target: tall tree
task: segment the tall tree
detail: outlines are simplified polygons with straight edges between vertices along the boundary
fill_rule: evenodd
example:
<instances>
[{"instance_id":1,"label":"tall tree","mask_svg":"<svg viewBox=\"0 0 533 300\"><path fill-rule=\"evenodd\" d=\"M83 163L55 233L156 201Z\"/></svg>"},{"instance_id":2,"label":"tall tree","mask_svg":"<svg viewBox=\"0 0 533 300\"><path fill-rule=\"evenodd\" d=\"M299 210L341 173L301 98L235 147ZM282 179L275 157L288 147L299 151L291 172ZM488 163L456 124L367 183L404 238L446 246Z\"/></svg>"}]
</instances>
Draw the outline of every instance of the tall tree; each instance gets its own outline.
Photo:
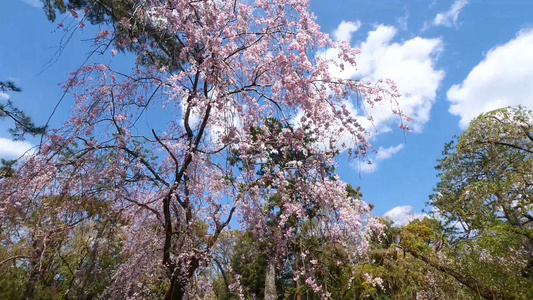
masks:
<instances>
[{"instance_id":1,"label":"tall tree","mask_svg":"<svg viewBox=\"0 0 533 300\"><path fill-rule=\"evenodd\" d=\"M269 138L272 149L258 166L257 174L265 187L263 207L249 212L247 218L251 220L245 229L256 238L258 245L265 252L256 254L264 256L268 262L265 284L265 297L267 290L271 293L276 291L271 284L276 273L282 278L291 278L295 283L283 285L283 291L278 291L278 294L301 296L305 294L310 295L332 295L333 269L342 269L338 266L352 264L365 252L367 241L359 234L375 225L375 221L370 215L370 207L361 200L359 190L341 182L335 174L335 166L327 161L322 162L322 175L329 186L323 191L321 185L325 183L318 180L313 172L302 171L312 158L307 149L313 148L316 141L312 130L308 127L303 127L302 147L296 148L282 139L275 139L285 132L294 132L296 129L273 118L264 119L264 126L254 129L251 148L257 149L259 138ZM241 169L254 163L235 154L230 159L231 164ZM322 192L331 193L336 192L335 198L325 196ZM281 184L272 177L283 175ZM332 149L330 155L334 156L338 150ZM266 290L268 283L271 288ZM311 190L306 192L303 188Z\"/></svg>"},{"instance_id":2,"label":"tall tree","mask_svg":"<svg viewBox=\"0 0 533 300\"><path fill-rule=\"evenodd\" d=\"M165 299L183 299L194 292L195 276L210 265L212 252L221 234L237 216L243 228L253 228L264 236L271 236L265 222L263 210L273 198L281 214L275 218L281 233L291 238L295 219L308 213L307 207L319 206L326 224L321 229L340 243L361 241L359 251L365 251L364 235L371 226L364 203L346 199L346 184L332 174L331 169L339 149L347 149L355 159L365 159L369 146L365 131L347 102L358 101L372 105L390 101L394 106L399 96L393 83L385 80L375 84L332 77L329 71L331 66L355 65L358 52L346 43L336 44L320 31L308 9L308 1L273 0L250 3L238 1L137 0L122 1L127 28L132 21L143 36L120 40L125 49L134 49L139 58L132 74L117 73L107 65L93 65L82 68L64 85L76 100L71 119L44 144L37 155L24 162L12 177L3 179L0 188L6 196L1 199L3 208L16 201L25 207L53 196L65 201L74 195L107 200L109 209L128 221L122 256L125 260L113 275L114 281L106 291L107 297L118 299L129 297L146 298L163 289ZM286 155L297 153L299 157L282 164L265 165L264 161L277 152ZM316 291L327 291L317 284L320 274L310 270L308 263L304 284ZM144 57L163 52L169 59L147 63ZM103 29L96 40L104 43L111 33ZM316 54L325 49L332 49L336 56L331 58ZM284 126L272 131L272 119ZM230 163L231 157L239 157L239 164ZM179 46L168 48L167 42ZM82 3L105 3L100 1Z\"/></svg>"},{"instance_id":3,"label":"tall tree","mask_svg":"<svg viewBox=\"0 0 533 300\"><path fill-rule=\"evenodd\" d=\"M443 159L437 168L441 172L436 194L431 197L430 203L436 207L452 221L457 221L464 229L466 234L473 234L493 225L503 224L531 239L533 227L533 116L531 112L522 107L500 109L483 114L473 121L465 132L459 138L454 149L452 143L446 146Z\"/></svg>"},{"instance_id":4,"label":"tall tree","mask_svg":"<svg viewBox=\"0 0 533 300\"><path fill-rule=\"evenodd\" d=\"M532 200L533 182L533 113L522 107L500 109L483 114L471 122L470 126L458 139L455 149L452 143L448 144L443 152L445 156L437 168L440 172L436 193L430 197L430 203L452 228L458 229L453 237L449 255L456 262L456 266L442 268L458 272L456 278L462 277L461 281L474 289L478 288L487 299L503 298L508 299L530 298L533 285L532 269L533 263L533 204Z\"/></svg>"}]
</instances>

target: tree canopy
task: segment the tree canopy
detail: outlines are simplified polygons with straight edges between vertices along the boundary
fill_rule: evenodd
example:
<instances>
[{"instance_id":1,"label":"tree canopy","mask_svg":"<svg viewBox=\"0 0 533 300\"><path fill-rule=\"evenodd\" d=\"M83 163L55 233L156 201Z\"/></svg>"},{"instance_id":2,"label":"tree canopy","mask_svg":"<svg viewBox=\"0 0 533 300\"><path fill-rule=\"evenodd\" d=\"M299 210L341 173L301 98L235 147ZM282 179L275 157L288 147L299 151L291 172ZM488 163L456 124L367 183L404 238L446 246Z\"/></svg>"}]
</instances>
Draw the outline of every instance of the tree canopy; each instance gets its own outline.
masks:
<instances>
[{"instance_id":1,"label":"tree canopy","mask_svg":"<svg viewBox=\"0 0 533 300\"><path fill-rule=\"evenodd\" d=\"M437 168L441 172L435 194L430 197L430 203L447 224L448 229L454 229L449 236L451 243L449 256L456 260L459 272L470 275L476 286L485 286L485 298L522 299L530 298L533 287L533 279L531 269L533 265L533 207L531 203L533 154L533 114L522 106L495 110L481 115L470 123L469 127L458 138L454 148L452 143L446 145L443 158ZM509 282L502 278L511 278Z\"/></svg>"},{"instance_id":2,"label":"tree canopy","mask_svg":"<svg viewBox=\"0 0 533 300\"><path fill-rule=\"evenodd\" d=\"M335 158L340 151L347 150L354 159L365 160L370 147L366 133L355 114L364 114L365 110L353 112L347 107L384 104L395 107L400 96L393 82L384 80L373 83L331 77L330 66L355 65L359 51L344 43L336 43L320 31L305 1L274 0L251 3L236 1L60 1L44 1L47 16L54 20L56 11L69 12L74 18L79 17L77 10L83 8L85 19L104 26L95 39L96 46L113 44L121 50L131 52L138 57L131 73L124 74L102 64L88 65L76 71L63 87L75 102L70 120L46 136L37 153L21 162L9 177L0 180L0 190L4 193L0 206L12 222L5 238L22 242L21 248L40 253L51 250L52 237L62 237L55 244L47 265L70 270L44 280L44 255L6 255L4 260L31 282L40 281L46 286L65 286L60 281L66 280L70 288L58 290L65 297L85 298L97 293L99 297L116 299L135 298L184 299L209 293L204 285L212 269L214 250L233 222L261 243L268 245L268 260L288 281L296 279L296 295L305 290L322 297L332 297L329 287L336 274L321 277L336 264L346 264L364 255L368 246L367 236L382 227L370 214L370 209L334 172ZM50 216L36 228L29 220L40 209L49 210L48 200L73 205L59 214L74 215L73 220L60 222ZM111 231L106 225L85 238L95 241L82 245L69 245L82 224L103 226L107 221L116 224ZM104 262L108 263L107 276L100 276L102 287L88 288L89 275ZM336 248L330 257L309 247L325 241ZM227 288L243 297L238 274L231 274L237 280ZM87 258L65 257L80 247L89 254ZM94 214L88 205L104 205L106 215ZM325 49L333 49L335 57L315 55ZM110 247L114 238L98 232L108 232L117 236L117 246ZM403 115L395 109L401 123Z\"/></svg>"}]
</instances>

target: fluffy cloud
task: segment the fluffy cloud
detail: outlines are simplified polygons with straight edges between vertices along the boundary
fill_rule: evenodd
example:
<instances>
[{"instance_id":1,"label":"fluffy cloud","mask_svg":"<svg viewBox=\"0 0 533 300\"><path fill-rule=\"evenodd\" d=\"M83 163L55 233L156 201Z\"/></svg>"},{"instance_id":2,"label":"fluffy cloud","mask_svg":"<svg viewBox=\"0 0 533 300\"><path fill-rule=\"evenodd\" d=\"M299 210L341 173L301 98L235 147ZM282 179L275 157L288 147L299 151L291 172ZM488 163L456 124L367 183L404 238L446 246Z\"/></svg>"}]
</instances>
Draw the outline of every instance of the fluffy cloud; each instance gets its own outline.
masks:
<instances>
[{"instance_id":1,"label":"fluffy cloud","mask_svg":"<svg viewBox=\"0 0 533 300\"><path fill-rule=\"evenodd\" d=\"M13 141L10 139L0 138L0 158L10 159L14 159L18 158L23 155L34 146L29 143L25 141Z\"/></svg>"},{"instance_id":2,"label":"fluffy cloud","mask_svg":"<svg viewBox=\"0 0 533 300\"><path fill-rule=\"evenodd\" d=\"M531 81L533 77L533 29L519 31L516 38L503 45L492 48L478 65L474 67L467 77L461 84L453 85L447 93L447 98L451 103L449 112L460 117L459 125L463 130L468 126L469 122L481 113L508 106L525 105L533 109L533 86Z\"/></svg>"},{"instance_id":3,"label":"fluffy cloud","mask_svg":"<svg viewBox=\"0 0 533 300\"><path fill-rule=\"evenodd\" d=\"M398 206L388 211L384 214L384 218L389 220L393 222L393 226L398 227L404 226L413 220L417 219L421 219L426 216L423 214L415 213L412 206L407 205L405 206Z\"/></svg>"},{"instance_id":4,"label":"fluffy cloud","mask_svg":"<svg viewBox=\"0 0 533 300\"><path fill-rule=\"evenodd\" d=\"M333 36L336 41L345 41L349 42L351 41L352 33L358 30L361 26L361 21L353 22L342 21L336 30L333 32Z\"/></svg>"},{"instance_id":5,"label":"fluffy cloud","mask_svg":"<svg viewBox=\"0 0 533 300\"><path fill-rule=\"evenodd\" d=\"M331 67L332 74L336 77L375 81L386 77L395 81L401 93L405 94L398 105L403 113L413 118L415 122L413 126L415 131L421 132L425 123L429 120L431 108L436 98L436 92L445 74L442 70L436 70L435 65L438 55L442 50L442 41L438 39L428 39L417 37L398 43L392 41L398 30L392 26L379 25L373 30L369 32L366 40L356 45L362 52L357 61L357 67L346 67L344 72L337 68ZM367 108L367 113L373 116L374 123L366 122L362 116L361 121L370 132L377 128L377 133L389 131L388 124L398 120L392 115L390 107L377 107L373 109ZM325 52L326 57L334 58L337 54L333 49ZM341 26L345 26L342 22L337 31L341 30Z\"/></svg>"},{"instance_id":6,"label":"fluffy cloud","mask_svg":"<svg viewBox=\"0 0 533 300\"><path fill-rule=\"evenodd\" d=\"M377 152L376 159L377 162L389 159L391 158L393 154L395 154L401 150L405 146L402 144L400 144L394 147L384 148L380 147Z\"/></svg>"},{"instance_id":7,"label":"fluffy cloud","mask_svg":"<svg viewBox=\"0 0 533 300\"><path fill-rule=\"evenodd\" d=\"M438 26L444 26L449 27L453 25L457 24L458 15L465 5L468 4L468 0L456 0L448 11L441 13L437 14L433 21L433 25Z\"/></svg>"},{"instance_id":8,"label":"fluffy cloud","mask_svg":"<svg viewBox=\"0 0 533 300\"><path fill-rule=\"evenodd\" d=\"M374 157L370 159L372 163L371 165L366 163L362 163L358 164L354 162L351 164L352 168L364 173L371 173L375 172L378 168L378 164L383 161L391 158L395 154L404 148L404 144L400 144L393 147L386 148L380 147Z\"/></svg>"}]
</instances>

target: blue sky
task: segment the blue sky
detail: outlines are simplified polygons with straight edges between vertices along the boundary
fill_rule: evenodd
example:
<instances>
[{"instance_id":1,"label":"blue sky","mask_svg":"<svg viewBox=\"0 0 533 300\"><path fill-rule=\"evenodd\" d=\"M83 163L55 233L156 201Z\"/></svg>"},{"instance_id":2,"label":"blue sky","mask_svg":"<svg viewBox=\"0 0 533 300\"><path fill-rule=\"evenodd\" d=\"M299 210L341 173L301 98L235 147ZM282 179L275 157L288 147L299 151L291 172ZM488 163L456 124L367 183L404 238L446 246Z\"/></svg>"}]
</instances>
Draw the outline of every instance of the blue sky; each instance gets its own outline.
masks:
<instances>
[{"instance_id":1,"label":"blue sky","mask_svg":"<svg viewBox=\"0 0 533 300\"><path fill-rule=\"evenodd\" d=\"M465 129L469 121L480 113L505 106L521 104L533 109L533 0L484 1L449 0L435 1L415 1L311 0L311 8L316 15L323 30L338 40L346 40L363 50L357 69L348 70L343 76L376 80L385 77L395 80L405 96L400 103L402 110L414 118L413 133L405 133L397 129L397 120L377 110L371 141L377 152L372 157L372 167L340 157L338 170L342 179L360 187L366 201L375 204L375 215L386 214L399 222L418 215L436 183L434 167L445 144ZM24 110L39 124L45 123L62 95L59 84L86 59L96 29L88 25L74 36L58 57L54 56L65 35L63 29L47 21L37 0L9 0L3 1L0 13L0 80L13 80L23 88L23 93L9 95L16 105ZM8 123L0 123L0 157L12 157L27 149L32 140L25 143L12 143L7 133ZM67 96L52 119L51 125L58 126L66 119L71 101ZM92 59L107 62L108 56L95 55ZM127 57L113 60L114 65L123 64ZM0 94L1 101L8 96Z\"/></svg>"}]
</instances>

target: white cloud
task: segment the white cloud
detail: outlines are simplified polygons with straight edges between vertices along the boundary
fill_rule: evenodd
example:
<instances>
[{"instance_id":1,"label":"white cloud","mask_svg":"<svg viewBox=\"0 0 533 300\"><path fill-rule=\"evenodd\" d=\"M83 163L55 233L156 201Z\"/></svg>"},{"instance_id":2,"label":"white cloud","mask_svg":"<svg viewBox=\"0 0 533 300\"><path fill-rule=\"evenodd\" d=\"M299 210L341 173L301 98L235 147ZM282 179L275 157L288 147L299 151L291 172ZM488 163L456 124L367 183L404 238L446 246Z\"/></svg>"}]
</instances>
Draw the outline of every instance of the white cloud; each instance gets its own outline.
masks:
<instances>
[{"instance_id":1,"label":"white cloud","mask_svg":"<svg viewBox=\"0 0 533 300\"><path fill-rule=\"evenodd\" d=\"M389 159L391 158L393 154L395 154L401 150L404 146L404 144L400 144L394 147L384 148L380 147L377 152L376 159L377 163L378 162Z\"/></svg>"},{"instance_id":2,"label":"white cloud","mask_svg":"<svg viewBox=\"0 0 533 300\"><path fill-rule=\"evenodd\" d=\"M473 68L467 77L461 84L454 85L447 91L447 97L451 104L449 110L451 114L460 116L459 126L463 129L467 128L470 121L482 113L507 106L525 105L532 109L533 99L533 86L532 82L533 74L533 29L519 31L516 38L503 45L492 48L486 55L483 61Z\"/></svg>"},{"instance_id":3,"label":"white cloud","mask_svg":"<svg viewBox=\"0 0 533 300\"><path fill-rule=\"evenodd\" d=\"M37 8L42 8L43 6L43 2L42 4L41 0L19 0L29 5Z\"/></svg>"},{"instance_id":4,"label":"white cloud","mask_svg":"<svg viewBox=\"0 0 533 300\"><path fill-rule=\"evenodd\" d=\"M361 22L360 21L352 22L342 21L339 25L337 29L333 32L334 40L339 41L346 41L350 43L353 32L357 31L361 26Z\"/></svg>"},{"instance_id":5,"label":"white cloud","mask_svg":"<svg viewBox=\"0 0 533 300\"><path fill-rule=\"evenodd\" d=\"M405 226L410 222L416 219L422 219L427 215L413 212L413 207L407 205L404 206L398 206L388 211L384 214L384 218L389 220L393 222L393 226L398 227Z\"/></svg>"},{"instance_id":6,"label":"white cloud","mask_svg":"<svg viewBox=\"0 0 533 300\"><path fill-rule=\"evenodd\" d=\"M456 25L457 23L458 16L460 12L468 2L468 0L456 0L448 11L441 13L437 14L433 21L433 25L438 26L444 26L449 27L453 25Z\"/></svg>"},{"instance_id":7,"label":"white cloud","mask_svg":"<svg viewBox=\"0 0 533 300\"><path fill-rule=\"evenodd\" d=\"M380 147L374 157L369 159L373 164L361 163L358 164L354 162L351 164L352 168L364 173L371 173L375 172L378 168L378 164L383 161L390 159L393 155L397 153L404 148L404 144L400 144L393 147L386 148Z\"/></svg>"},{"instance_id":8,"label":"white cloud","mask_svg":"<svg viewBox=\"0 0 533 300\"><path fill-rule=\"evenodd\" d=\"M397 29L392 26L379 25L374 30L369 32L366 40L356 45L362 51L357 60L357 67L350 67L346 66L344 71L334 67L330 68L332 73L336 77L366 80L373 82L387 78L394 80L398 87L400 92L405 95L400 101L398 106L404 114L413 118L415 122L413 126L416 132L421 132L425 123L429 120L431 108L436 98L436 91L445 75L444 71L435 69L435 64L439 54L442 50L442 41L438 39L428 39L417 37L398 43L392 42L397 33ZM367 113L373 117L374 122L365 121L365 117L361 116L360 120L367 130L372 131L376 128L378 134L391 130L388 125L397 120L391 111L398 108L384 105L373 109L367 107ZM334 58L338 54L333 50L329 50L324 54L330 58Z\"/></svg>"},{"instance_id":9,"label":"white cloud","mask_svg":"<svg viewBox=\"0 0 533 300\"><path fill-rule=\"evenodd\" d=\"M25 141L14 141L10 139L0 138L0 158L11 159L15 159L20 157L30 150L34 146L29 143Z\"/></svg>"}]
</instances>

